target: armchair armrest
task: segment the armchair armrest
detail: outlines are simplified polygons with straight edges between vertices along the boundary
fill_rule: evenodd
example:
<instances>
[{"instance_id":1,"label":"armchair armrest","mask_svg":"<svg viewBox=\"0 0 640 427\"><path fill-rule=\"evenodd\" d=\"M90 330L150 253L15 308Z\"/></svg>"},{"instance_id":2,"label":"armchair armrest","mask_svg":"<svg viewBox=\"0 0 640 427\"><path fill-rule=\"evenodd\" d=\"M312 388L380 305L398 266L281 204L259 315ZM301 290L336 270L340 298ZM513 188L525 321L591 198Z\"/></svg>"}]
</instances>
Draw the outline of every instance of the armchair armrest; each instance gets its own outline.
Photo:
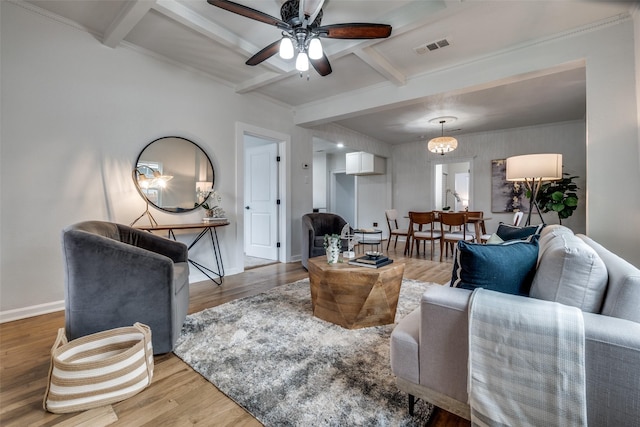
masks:
<instances>
[{"instance_id":1,"label":"armchair armrest","mask_svg":"<svg viewBox=\"0 0 640 427\"><path fill-rule=\"evenodd\" d=\"M431 286L424 293L421 300L420 342L420 384L449 396L461 402L467 402L468 324L468 307L471 294L469 290L445 286Z\"/></svg>"},{"instance_id":2,"label":"armchair armrest","mask_svg":"<svg viewBox=\"0 0 640 427\"><path fill-rule=\"evenodd\" d=\"M588 419L590 425L627 425L633 420L637 420L640 403L640 338L640 323L608 316L585 312L583 315L585 331L585 354L586 388L588 407Z\"/></svg>"}]
</instances>

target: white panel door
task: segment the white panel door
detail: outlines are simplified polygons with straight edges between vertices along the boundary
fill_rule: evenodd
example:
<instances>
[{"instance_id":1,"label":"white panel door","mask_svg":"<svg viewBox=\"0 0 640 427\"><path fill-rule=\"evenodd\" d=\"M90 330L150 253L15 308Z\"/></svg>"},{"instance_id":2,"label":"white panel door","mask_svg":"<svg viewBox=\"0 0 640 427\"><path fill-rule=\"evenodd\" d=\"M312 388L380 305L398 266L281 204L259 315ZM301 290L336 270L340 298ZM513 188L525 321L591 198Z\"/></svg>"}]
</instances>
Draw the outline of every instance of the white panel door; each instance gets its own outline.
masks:
<instances>
[{"instance_id":1,"label":"white panel door","mask_svg":"<svg viewBox=\"0 0 640 427\"><path fill-rule=\"evenodd\" d=\"M276 143L269 143L261 146L246 148L245 153L245 170L247 178L245 182L245 253L249 256L278 260L278 211L277 200L278 176L277 159L278 149Z\"/></svg>"}]
</instances>

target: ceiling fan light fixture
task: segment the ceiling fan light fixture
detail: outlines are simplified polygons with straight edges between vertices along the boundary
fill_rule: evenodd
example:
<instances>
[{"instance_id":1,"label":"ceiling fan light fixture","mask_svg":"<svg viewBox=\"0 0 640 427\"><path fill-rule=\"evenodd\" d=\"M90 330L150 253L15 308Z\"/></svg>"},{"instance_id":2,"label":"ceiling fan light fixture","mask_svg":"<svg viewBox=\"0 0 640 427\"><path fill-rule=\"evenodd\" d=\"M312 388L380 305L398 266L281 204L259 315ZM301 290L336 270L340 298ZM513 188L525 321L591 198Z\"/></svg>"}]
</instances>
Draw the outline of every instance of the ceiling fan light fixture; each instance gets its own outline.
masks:
<instances>
[{"instance_id":1,"label":"ceiling fan light fixture","mask_svg":"<svg viewBox=\"0 0 640 427\"><path fill-rule=\"evenodd\" d=\"M288 37L284 35L280 43L279 52L280 57L284 59L292 59L294 56L294 48L292 40Z\"/></svg>"},{"instance_id":2,"label":"ceiling fan light fixture","mask_svg":"<svg viewBox=\"0 0 640 427\"><path fill-rule=\"evenodd\" d=\"M309 51L308 49L309 54L309 58L315 60L319 59L323 57L323 51L321 42L319 38L314 37L310 40L309 45Z\"/></svg>"},{"instance_id":3,"label":"ceiling fan light fixture","mask_svg":"<svg viewBox=\"0 0 640 427\"><path fill-rule=\"evenodd\" d=\"M300 51L296 59L296 69L301 72L308 71L309 67L309 61L306 52L302 51Z\"/></svg>"}]
</instances>

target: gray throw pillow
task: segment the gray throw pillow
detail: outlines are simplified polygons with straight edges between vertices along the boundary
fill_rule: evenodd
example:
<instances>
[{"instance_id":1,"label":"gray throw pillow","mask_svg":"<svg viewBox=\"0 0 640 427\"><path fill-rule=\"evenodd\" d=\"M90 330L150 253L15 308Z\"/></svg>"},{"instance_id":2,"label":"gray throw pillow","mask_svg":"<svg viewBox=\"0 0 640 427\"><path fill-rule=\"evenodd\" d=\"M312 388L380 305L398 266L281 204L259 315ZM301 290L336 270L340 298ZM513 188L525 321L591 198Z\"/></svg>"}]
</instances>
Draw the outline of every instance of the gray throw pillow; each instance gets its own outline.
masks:
<instances>
[{"instance_id":1,"label":"gray throw pillow","mask_svg":"<svg viewBox=\"0 0 640 427\"><path fill-rule=\"evenodd\" d=\"M541 256L531 288L530 297L557 302L567 305L577 307L586 312L600 313L608 280L608 273L604 263L593 249L579 238L572 234L565 233L557 236L550 241Z\"/></svg>"}]
</instances>

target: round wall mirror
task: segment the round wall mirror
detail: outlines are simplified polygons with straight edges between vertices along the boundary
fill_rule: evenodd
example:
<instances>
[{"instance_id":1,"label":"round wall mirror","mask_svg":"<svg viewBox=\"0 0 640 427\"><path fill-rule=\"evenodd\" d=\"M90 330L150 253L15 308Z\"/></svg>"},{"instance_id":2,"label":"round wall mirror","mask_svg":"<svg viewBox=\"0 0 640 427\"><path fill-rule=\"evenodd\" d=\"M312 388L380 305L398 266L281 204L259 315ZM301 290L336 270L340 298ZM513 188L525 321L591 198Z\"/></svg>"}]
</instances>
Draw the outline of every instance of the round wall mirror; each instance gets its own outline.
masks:
<instances>
[{"instance_id":1,"label":"round wall mirror","mask_svg":"<svg viewBox=\"0 0 640 427\"><path fill-rule=\"evenodd\" d=\"M163 211L176 213L192 211L204 203L214 186L214 172L212 162L205 152L195 143L185 138L172 136L159 138L148 144L142 151L136 161L133 175L134 181L140 193L150 204Z\"/></svg>"}]
</instances>

